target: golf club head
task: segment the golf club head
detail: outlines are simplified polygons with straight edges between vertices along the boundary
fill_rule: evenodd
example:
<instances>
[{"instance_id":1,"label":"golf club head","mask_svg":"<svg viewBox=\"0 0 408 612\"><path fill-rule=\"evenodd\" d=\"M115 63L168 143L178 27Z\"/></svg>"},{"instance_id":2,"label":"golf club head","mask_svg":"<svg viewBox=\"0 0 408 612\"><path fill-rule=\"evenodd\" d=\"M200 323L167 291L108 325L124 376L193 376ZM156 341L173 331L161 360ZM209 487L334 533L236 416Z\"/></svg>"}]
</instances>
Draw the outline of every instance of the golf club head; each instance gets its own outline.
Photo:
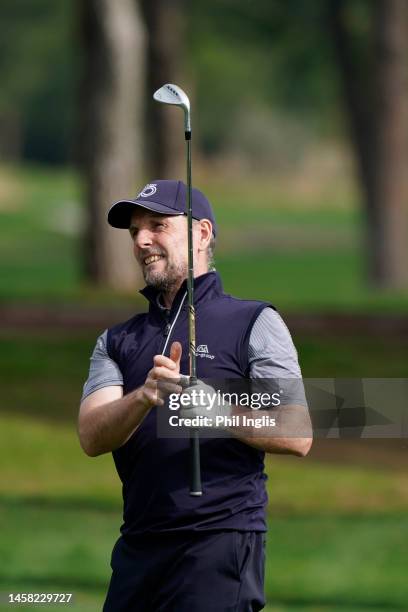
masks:
<instances>
[{"instance_id":1,"label":"golf club head","mask_svg":"<svg viewBox=\"0 0 408 612\"><path fill-rule=\"evenodd\" d=\"M190 104L189 99L185 92L181 88L174 84L165 84L154 93L153 97L156 101L161 103L179 106L183 109L185 117L185 131L191 131L190 118Z\"/></svg>"}]
</instances>

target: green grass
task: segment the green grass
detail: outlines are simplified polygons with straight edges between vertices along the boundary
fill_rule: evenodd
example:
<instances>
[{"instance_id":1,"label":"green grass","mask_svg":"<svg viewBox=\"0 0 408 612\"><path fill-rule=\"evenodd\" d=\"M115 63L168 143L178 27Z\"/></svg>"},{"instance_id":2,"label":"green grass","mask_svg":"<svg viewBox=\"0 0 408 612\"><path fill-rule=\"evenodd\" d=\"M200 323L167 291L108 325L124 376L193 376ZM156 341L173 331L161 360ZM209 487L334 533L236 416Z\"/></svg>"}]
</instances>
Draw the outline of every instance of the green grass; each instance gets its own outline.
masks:
<instances>
[{"instance_id":1,"label":"green grass","mask_svg":"<svg viewBox=\"0 0 408 612\"><path fill-rule=\"evenodd\" d=\"M93 333L74 335L68 331L64 332L40 332L28 335L17 333L12 336L6 336L1 339L2 349L0 356L0 366L8 381L2 401L3 410L13 413L17 411L34 415L45 414L55 420L72 419L77 411L82 392L82 387L88 375L89 359L97 337L103 330L97 330Z\"/></svg>"},{"instance_id":2,"label":"green grass","mask_svg":"<svg viewBox=\"0 0 408 612\"><path fill-rule=\"evenodd\" d=\"M269 526L267 585L268 600L294 605L320 605L329 610L334 606L360 609L396 607L402 610L406 605L408 590L405 579L406 575L407 553L404 543L408 535L408 521L406 516L376 517L342 517L332 516L323 519L319 517L280 518L271 520Z\"/></svg>"},{"instance_id":3,"label":"green grass","mask_svg":"<svg viewBox=\"0 0 408 612\"><path fill-rule=\"evenodd\" d=\"M358 295L361 278L360 261L355 252L340 252L328 253L323 257L321 252L291 253L271 253L263 252L244 257L240 252L220 257L218 267L226 289L230 293L243 297L245 293L256 299L269 300L280 309L293 310L298 302L309 308L348 305L353 298L358 304L362 297ZM327 295L322 294L323 285L327 287Z\"/></svg>"},{"instance_id":4,"label":"green grass","mask_svg":"<svg viewBox=\"0 0 408 612\"><path fill-rule=\"evenodd\" d=\"M344 334L332 335L328 333L319 336L301 333L294 337L304 377L371 378L406 378L408 373L408 347L403 337L389 337L377 335L363 335L357 331L352 335Z\"/></svg>"},{"instance_id":5,"label":"green grass","mask_svg":"<svg viewBox=\"0 0 408 612\"><path fill-rule=\"evenodd\" d=\"M264 179L250 182L245 177L232 184L216 178L200 182L200 187L207 191L214 203L220 231L216 254L218 268L222 275L226 289L236 295L270 300L283 310L312 309L406 312L408 305L408 293L371 291L365 282L364 259L361 247L363 236L363 223L354 198L346 191L331 196L317 191L311 200L309 195L290 196L291 186L289 181L286 188ZM0 299L4 301L56 302L67 301L78 303L141 303L136 295L119 295L106 289L102 291L86 286L82 279L80 230L83 226L84 215L79 177L71 170L28 166L23 168L0 168L0 178L4 184L0 192L0 208L2 220L0 234Z\"/></svg>"},{"instance_id":6,"label":"green grass","mask_svg":"<svg viewBox=\"0 0 408 612\"><path fill-rule=\"evenodd\" d=\"M404 516L344 517L282 517L270 519L267 553L266 582L267 602L279 604L280 609L312 609L327 610L347 608L356 610L393 608L403 610L408 596L406 581L407 555L404 542L408 536L408 519ZM104 509L35 502L13 503L0 500L2 523L8 526L0 545L0 551L3 563L0 578L0 589L15 592L74 592L75 603L72 608L78 610L100 610L110 575L109 563L111 550L118 535L120 513Z\"/></svg>"},{"instance_id":7,"label":"green grass","mask_svg":"<svg viewBox=\"0 0 408 612\"><path fill-rule=\"evenodd\" d=\"M291 248L285 252L282 246L278 250L271 245L270 250L259 251L256 247L252 253L236 252L221 254L217 260L217 268L224 282L224 289L233 295L269 301L283 312L296 311L300 309L303 313L317 311L342 311L390 313L406 314L408 309L407 295L388 292L380 292L365 286L363 258L357 246L353 246L347 249L339 248L297 251Z\"/></svg>"},{"instance_id":8,"label":"green grass","mask_svg":"<svg viewBox=\"0 0 408 612\"><path fill-rule=\"evenodd\" d=\"M39 167L29 167L23 168L2 168L2 176L9 188L1 196L0 211L1 209L0 273L2 280L0 287L0 297L15 299L37 298L44 293L67 295L79 283L78 251L78 238L64 228L65 210L79 211L79 185L78 180L73 173L65 170L49 170Z\"/></svg>"},{"instance_id":9,"label":"green grass","mask_svg":"<svg viewBox=\"0 0 408 612\"><path fill-rule=\"evenodd\" d=\"M120 512L83 506L79 503L75 504L61 504L48 500L37 501L26 499L11 501L1 501L0 505L3 525L7 525L7 531L0 544L3 566L0 579L2 590L19 591L27 592L29 588L34 592L74 592L79 605L81 597L76 594L78 590L102 601L102 595L110 576L110 551L117 536L120 523Z\"/></svg>"},{"instance_id":10,"label":"green grass","mask_svg":"<svg viewBox=\"0 0 408 612\"><path fill-rule=\"evenodd\" d=\"M372 467L330 466L312 461L272 456L267 464L269 497L266 589L269 605L268 612L283 610L367 610L404 609L408 594L406 581L408 522L408 483L404 474ZM74 592L75 600L72 610L100 611L110 574L109 562L112 546L117 538L121 519L120 489L110 456L89 459L80 451L73 425L49 424L38 419L1 416L0 421L0 522L2 529L1 545L0 592ZM11 609L0 605L0 610Z\"/></svg>"}]
</instances>

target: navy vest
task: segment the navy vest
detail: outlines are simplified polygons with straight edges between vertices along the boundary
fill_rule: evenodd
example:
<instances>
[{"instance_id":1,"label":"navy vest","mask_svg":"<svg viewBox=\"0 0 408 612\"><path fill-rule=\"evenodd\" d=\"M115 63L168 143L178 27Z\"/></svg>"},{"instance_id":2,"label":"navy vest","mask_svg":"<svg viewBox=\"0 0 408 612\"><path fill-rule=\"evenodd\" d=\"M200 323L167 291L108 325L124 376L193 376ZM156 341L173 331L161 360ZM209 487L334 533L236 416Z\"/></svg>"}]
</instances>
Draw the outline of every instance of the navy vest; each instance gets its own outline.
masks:
<instances>
[{"instance_id":1,"label":"navy vest","mask_svg":"<svg viewBox=\"0 0 408 612\"><path fill-rule=\"evenodd\" d=\"M267 502L264 468L264 453L233 438L200 438L203 496L195 497L189 496L189 439L158 438L156 420L158 407L153 407L129 441L113 453L116 468L123 484L124 520L121 530L123 534L131 536L143 533L182 530L222 530L265 531L265 506ZM260 312L270 305L263 302L241 300L223 293L220 279L216 272L210 272L194 279L196 318L197 372L199 378L240 378L248 376L248 346L251 329ZM174 300L168 317L158 305L156 291L149 286L140 292L149 300L149 311L109 329L107 347L109 355L118 364L124 378L124 395L144 384L148 371L153 367L153 357L164 352L168 356L172 341L179 341L182 345L181 373L188 374L188 310L185 281Z\"/></svg>"}]
</instances>

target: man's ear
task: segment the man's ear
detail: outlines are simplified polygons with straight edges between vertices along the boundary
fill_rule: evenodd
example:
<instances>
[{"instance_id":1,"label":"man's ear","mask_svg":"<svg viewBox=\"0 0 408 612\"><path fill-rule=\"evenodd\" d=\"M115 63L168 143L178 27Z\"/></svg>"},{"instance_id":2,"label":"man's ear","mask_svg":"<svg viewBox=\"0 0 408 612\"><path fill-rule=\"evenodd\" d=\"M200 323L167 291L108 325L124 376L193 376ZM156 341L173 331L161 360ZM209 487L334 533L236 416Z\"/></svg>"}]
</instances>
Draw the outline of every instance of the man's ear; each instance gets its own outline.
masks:
<instances>
[{"instance_id":1,"label":"man's ear","mask_svg":"<svg viewBox=\"0 0 408 612\"><path fill-rule=\"evenodd\" d=\"M211 222L207 219L201 219L200 222L200 235L199 250L204 251L206 250L210 242L212 235L212 226Z\"/></svg>"}]
</instances>

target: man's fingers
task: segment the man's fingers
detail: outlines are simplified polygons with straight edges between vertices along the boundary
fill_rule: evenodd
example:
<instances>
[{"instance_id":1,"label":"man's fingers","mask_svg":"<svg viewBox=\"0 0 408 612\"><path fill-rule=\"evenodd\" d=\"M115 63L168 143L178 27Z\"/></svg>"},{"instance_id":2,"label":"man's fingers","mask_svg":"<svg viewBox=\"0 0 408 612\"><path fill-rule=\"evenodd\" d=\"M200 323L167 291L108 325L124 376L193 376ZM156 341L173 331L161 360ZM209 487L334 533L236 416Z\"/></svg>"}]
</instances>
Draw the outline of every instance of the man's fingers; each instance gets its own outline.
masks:
<instances>
[{"instance_id":1,"label":"man's fingers","mask_svg":"<svg viewBox=\"0 0 408 612\"><path fill-rule=\"evenodd\" d=\"M167 368L171 370L179 371L180 367L180 362L182 354L182 345L178 342L173 342L171 346L170 353L170 358L163 355L158 355L154 356L153 361L155 367L163 367Z\"/></svg>"},{"instance_id":2,"label":"man's fingers","mask_svg":"<svg viewBox=\"0 0 408 612\"><path fill-rule=\"evenodd\" d=\"M179 384L181 385L183 389L186 389L190 384L190 376L182 374L180 374L179 380Z\"/></svg>"},{"instance_id":3,"label":"man's fingers","mask_svg":"<svg viewBox=\"0 0 408 612\"><path fill-rule=\"evenodd\" d=\"M155 380L151 378L148 378L144 386L145 395L148 396L149 400L154 402L156 398L163 399L172 394L180 395L183 391L182 387L175 382L174 383L169 380ZM161 400L160 405L164 404ZM179 379L173 379L176 381Z\"/></svg>"},{"instance_id":4,"label":"man's fingers","mask_svg":"<svg viewBox=\"0 0 408 612\"><path fill-rule=\"evenodd\" d=\"M154 365L155 367L162 366L167 368L170 370L176 370L177 366L175 362L170 358L163 355L155 355L153 359Z\"/></svg>"},{"instance_id":5,"label":"man's fingers","mask_svg":"<svg viewBox=\"0 0 408 612\"><path fill-rule=\"evenodd\" d=\"M181 394L183 390L181 386L169 382L159 381L157 385L158 387L159 393L163 396L167 396L171 394L175 394L179 395Z\"/></svg>"},{"instance_id":6,"label":"man's fingers","mask_svg":"<svg viewBox=\"0 0 408 612\"><path fill-rule=\"evenodd\" d=\"M172 343L170 350L170 358L176 365L178 369L180 368L180 364L182 353L182 346L180 342L176 341Z\"/></svg>"},{"instance_id":7,"label":"man's fingers","mask_svg":"<svg viewBox=\"0 0 408 612\"><path fill-rule=\"evenodd\" d=\"M164 366L155 366L149 373L149 378L156 380L171 380L175 379L179 382L180 376L177 371L173 370L169 370L169 368Z\"/></svg>"},{"instance_id":8,"label":"man's fingers","mask_svg":"<svg viewBox=\"0 0 408 612\"><path fill-rule=\"evenodd\" d=\"M163 405L164 403L163 399L160 397L157 388L153 388L149 385L145 385L143 392L144 397L146 398L151 405Z\"/></svg>"},{"instance_id":9,"label":"man's fingers","mask_svg":"<svg viewBox=\"0 0 408 612\"><path fill-rule=\"evenodd\" d=\"M170 379L171 378L163 379L158 379L148 378L145 383L145 387L151 389L162 391L167 391L173 393L182 394L183 390L182 386L180 386L178 378Z\"/></svg>"}]
</instances>

